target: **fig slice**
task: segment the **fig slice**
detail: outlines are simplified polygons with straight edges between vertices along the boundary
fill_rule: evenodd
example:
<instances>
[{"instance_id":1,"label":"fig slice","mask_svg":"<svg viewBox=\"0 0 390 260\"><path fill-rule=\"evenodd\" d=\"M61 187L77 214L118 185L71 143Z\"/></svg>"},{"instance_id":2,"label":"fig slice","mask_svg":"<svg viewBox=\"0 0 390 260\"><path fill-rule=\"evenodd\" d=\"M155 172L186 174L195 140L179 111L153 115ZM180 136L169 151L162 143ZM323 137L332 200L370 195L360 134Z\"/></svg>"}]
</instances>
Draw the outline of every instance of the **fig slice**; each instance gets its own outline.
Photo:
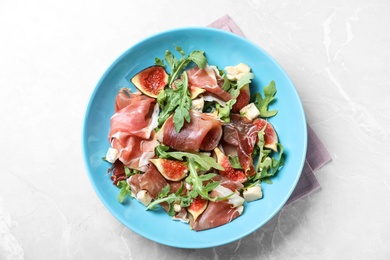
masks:
<instances>
[{"instance_id":1,"label":"fig slice","mask_svg":"<svg viewBox=\"0 0 390 260\"><path fill-rule=\"evenodd\" d=\"M228 157L227 157L218 147L214 149L217 158L217 162L224 168L224 171L220 170L219 169L219 174L226 177L231 180L233 181L237 181L241 183L246 182L247 178L242 170L236 169L234 169L229 161Z\"/></svg>"},{"instance_id":2,"label":"fig slice","mask_svg":"<svg viewBox=\"0 0 390 260\"><path fill-rule=\"evenodd\" d=\"M239 112L242 108L249 104L250 100L250 91L249 84L245 84L240 90L240 92L237 98L236 102L233 106L231 110L231 111L235 113Z\"/></svg>"},{"instance_id":3,"label":"fig slice","mask_svg":"<svg viewBox=\"0 0 390 260\"><path fill-rule=\"evenodd\" d=\"M188 174L188 167L186 163L184 162L173 160L157 158L158 159L150 159L149 161L153 163L164 178L171 181L179 181L186 177Z\"/></svg>"},{"instance_id":4,"label":"fig slice","mask_svg":"<svg viewBox=\"0 0 390 260\"><path fill-rule=\"evenodd\" d=\"M200 197L198 197L194 199L190 205L187 209L188 211L192 216L194 220L195 221L206 209L208 204L208 200L206 200Z\"/></svg>"},{"instance_id":5,"label":"fig slice","mask_svg":"<svg viewBox=\"0 0 390 260\"><path fill-rule=\"evenodd\" d=\"M264 127L265 125L264 136L264 147L267 148L268 148L276 152L277 152L277 148L278 138L276 131L274 129L273 125L268 121L261 118L257 118L259 119L255 119L253 123L259 130L262 130Z\"/></svg>"},{"instance_id":6,"label":"fig slice","mask_svg":"<svg viewBox=\"0 0 390 260\"><path fill-rule=\"evenodd\" d=\"M168 75L165 70L163 66L154 65L156 66L151 66L141 71L134 76L131 81L135 86L139 90L144 94L151 97L156 98L158 95L164 88L168 83Z\"/></svg>"}]
</instances>

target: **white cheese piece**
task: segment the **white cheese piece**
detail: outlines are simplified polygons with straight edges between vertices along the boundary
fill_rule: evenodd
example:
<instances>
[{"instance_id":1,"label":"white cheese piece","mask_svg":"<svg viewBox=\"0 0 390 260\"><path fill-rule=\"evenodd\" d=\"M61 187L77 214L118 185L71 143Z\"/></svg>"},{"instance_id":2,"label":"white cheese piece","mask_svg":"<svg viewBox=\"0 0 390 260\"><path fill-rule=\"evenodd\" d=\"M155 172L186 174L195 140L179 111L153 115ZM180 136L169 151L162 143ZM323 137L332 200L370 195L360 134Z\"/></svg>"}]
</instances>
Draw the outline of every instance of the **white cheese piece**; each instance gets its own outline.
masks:
<instances>
[{"instance_id":1,"label":"white cheese piece","mask_svg":"<svg viewBox=\"0 0 390 260\"><path fill-rule=\"evenodd\" d=\"M137 193L136 198L136 199L144 205L146 206L149 205L152 200L151 196L150 196L146 190L141 190Z\"/></svg>"},{"instance_id":2,"label":"white cheese piece","mask_svg":"<svg viewBox=\"0 0 390 260\"><path fill-rule=\"evenodd\" d=\"M251 121L255 118L259 116L260 116L260 112L257 108L254 103L251 103L241 109L240 112L240 114L247 118L247 119Z\"/></svg>"},{"instance_id":3,"label":"white cheese piece","mask_svg":"<svg viewBox=\"0 0 390 260\"><path fill-rule=\"evenodd\" d=\"M182 208L179 204L174 204L174 211L176 212L180 212Z\"/></svg>"},{"instance_id":4,"label":"white cheese piece","mask_svg":"<svg viewBox=\"0 0 390 260\"><path fill-rule=\"evenodd\" d=\"M236 193L225 187L220 185L218 185L213 191L217 192L222 197L228 196L231 195L228 199L228 203L232 205L233 207L237 207L241 206L244 202L244 198L243 198ZM235 194L232 194L233 193Z\"/></svg>"},{"instance_id":5,"label":"white cheese piece","mask_svg":"<svg viewBox=\"0 0 390 260\"><path fill-rule=\"evenodd\" d=\"M262 190L260 184L258 184L254 186L249 188L243 192L243 195L246 201L249 202L257 200L262 198Z\"/></svg>"},{"instance_id":6,"label":"white cheese piece","mask_svg":"<svg viewBox=\"0 0 390 260\"><path fill-rule=\"evenodd\" d=\"M201 97L199 98L193 99L192 102L192 109L198 112L202 112L204 105L204 101L203 97Z\"/></svg>"},{"instance_id":7,"label":"white cheese piece","mask_svg":"<svg viewBox=\"0 0 390 260\"><path fill-rule=\"evenodd\" d=\"M119 155L119 153L117 149L113 148L109 147L111 148L108 148L106 155L106 160L111 163L113 163L118 159Z\"/></svg>"},{"instance_id":8,"label":"white cheese piece","mask_svg":"<svg viewBox=\"0 0 390 260\"><path fill-rule=\"evenodd\" d=\"M188 191L190 191L194 188L193 187L191 184L187 183L185 183L185 186Z\"/></svg>"},{"instance_id":9,"label":"white cheese piece","mask_svg":"<svg viewBox=\"0 0 390 260\"><path fill-rule=\"evenodd\" d=\"M239 63L238 65L234 66L229 66L225 67L225 71L227 72L227 76L229 80L238 80L244 76L244 75L249 73L250 71L250 67L247 65L243 63Z\"/></svg>"}]
</instances>

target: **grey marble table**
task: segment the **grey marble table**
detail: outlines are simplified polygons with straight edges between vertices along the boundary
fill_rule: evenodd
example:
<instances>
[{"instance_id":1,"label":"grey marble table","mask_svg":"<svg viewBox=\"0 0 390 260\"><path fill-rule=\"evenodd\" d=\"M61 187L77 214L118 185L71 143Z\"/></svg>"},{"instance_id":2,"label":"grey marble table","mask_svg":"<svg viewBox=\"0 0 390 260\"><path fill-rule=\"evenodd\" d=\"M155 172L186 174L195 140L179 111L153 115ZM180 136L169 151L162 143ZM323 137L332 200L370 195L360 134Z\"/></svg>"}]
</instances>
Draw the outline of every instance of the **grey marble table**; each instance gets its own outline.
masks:
<instances>
[{"instance_id":1,"label":"grey marble table","mask_svg":"<svg viewBox=\"0 0 390 260\"><path fill-rule=\"evenodd\" d=\"M0 5L0 166L0 259L265 259L390 259L390 60L390 2L385 0L371 1L258 1L210 1L206 0L192 1L95 1L1 0ZM246 37L263 48L283 66L296 86L305 109L307 120L329 151L333 160L316 173L322 188L306 197L285 207L261 229L238 241L215 248L190 250L167 247L146 239L126 228L111 215L98 198L90 185L83 162L81 147L81 132L84 113L90 96L100 77L115 58L138 41L157 32L177 27L206 25L226 14L230 15L242 30Z\"/></svg>"}]
</instances>

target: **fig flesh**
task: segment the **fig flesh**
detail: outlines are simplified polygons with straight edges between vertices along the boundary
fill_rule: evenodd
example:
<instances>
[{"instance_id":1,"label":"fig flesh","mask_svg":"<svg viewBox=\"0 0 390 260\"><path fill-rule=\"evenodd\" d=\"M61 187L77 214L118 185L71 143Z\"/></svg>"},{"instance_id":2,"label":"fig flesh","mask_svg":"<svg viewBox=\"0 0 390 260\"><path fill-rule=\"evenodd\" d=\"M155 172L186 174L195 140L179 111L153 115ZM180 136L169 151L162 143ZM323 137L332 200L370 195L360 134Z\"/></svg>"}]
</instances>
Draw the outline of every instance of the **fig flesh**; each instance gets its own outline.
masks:
<instances>
[{"instance_id":1,"label":"fig flesh","mask_svg":"<svg viewBox=\"0 0 390 260\"><path fill-rule=\"evenodd\" d=\"M249 84L245 84L240 90L240 92L237 98L236 102L233 106L231 110L231 111L235 113L239 112L242 108L249 104L250 100L250 91Z\"/></svg>"},{"instance_id":2,"label":"fig flesh","mask_svg":"<svg viewBox=\"0 0 390 260\"><path fill-rule=\"evenodd\" d=\"M200 197L198 197L194 199L193 200L189 207L187 208L189 213L191 214L194 220L195 221L206 209L208 204L208 200L203 199Z\"/></svg>"},{"instance_id":3,"label":"fig flesh","mask_svg":"<svg viewBox=\"0 0 390 260\"><path fill-rule=\"evenodd\" d=\"M174 160L164 159L159 158L157 159L150 159L150 163L151 162L155 165L157 169L165 179L172 181L179 181L186 177L188 174L188 167L186 163L184 162Z\"/></svg>"},{"instance_id":4,"label":"fig flesh","mask_svg":"<svg viewBox=\"0 0 390 260\"><path fill-rule=\"evenodd\" d=\"M139 90L144 94L153 98L157 98L158 94L163 90L168 83L168 75L165 70L163 66L154 65L156 66L151 66L141 71L134 76L131 80L135 87Z\"/></svg>"},{"instance_id":5,"label":"fig flesh","mask_svg":"<svg viewBox=\"0 0 390 260\"><path fill-rule=\"evenodd\" d=\"M229 161L228 157L218 148L215 148L214 151L216 155L217 159L217 161L224 169L223 171L219 169L219 174L224 176L233 181L237 181L242 183L246 181L247 179L243 171L238 169L234 169Z\"/></svg>"},{"instance_id":6,"label":"fig flesh","mask_svg":"<svg viewBox=\"0 0 390 260\"><path fill-rule=\"evenodd\" d=\"M272 150L277 152L277 148L278 138L277 134L272 125L269 121L259 118L257 119L255 119L253 123L254 123L259 130L262 130L264 127L265 125L264 134L264 147Z\"/></svg>"}]
</instances>

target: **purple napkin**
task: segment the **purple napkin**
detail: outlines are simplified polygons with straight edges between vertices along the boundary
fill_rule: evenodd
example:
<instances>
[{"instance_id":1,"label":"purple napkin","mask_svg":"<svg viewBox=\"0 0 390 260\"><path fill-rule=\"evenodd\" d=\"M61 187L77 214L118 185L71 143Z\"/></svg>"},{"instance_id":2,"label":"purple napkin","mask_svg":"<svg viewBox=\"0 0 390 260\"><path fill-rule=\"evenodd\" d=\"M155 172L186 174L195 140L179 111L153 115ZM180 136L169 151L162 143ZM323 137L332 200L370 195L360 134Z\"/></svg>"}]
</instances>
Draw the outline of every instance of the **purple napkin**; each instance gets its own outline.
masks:
<instances>
[{"instance_id":1,"label":"purple napkin","mask_svg":"<svg viewBox=\"0 0 390 260\"><path fill-rule=\"evenodd\" d=\"M313 171L315 171L330 161L331 157L329 153L323 144L308 124L308 140L307 153L304 167L302 173L298 182L295 189L286 203L287 205L303 197L320 188L320 185L315 176ZM240 29L227 14L208 25L210 27L232 32L233 33L245 37Z\"/></svg>"}]
</instances>

